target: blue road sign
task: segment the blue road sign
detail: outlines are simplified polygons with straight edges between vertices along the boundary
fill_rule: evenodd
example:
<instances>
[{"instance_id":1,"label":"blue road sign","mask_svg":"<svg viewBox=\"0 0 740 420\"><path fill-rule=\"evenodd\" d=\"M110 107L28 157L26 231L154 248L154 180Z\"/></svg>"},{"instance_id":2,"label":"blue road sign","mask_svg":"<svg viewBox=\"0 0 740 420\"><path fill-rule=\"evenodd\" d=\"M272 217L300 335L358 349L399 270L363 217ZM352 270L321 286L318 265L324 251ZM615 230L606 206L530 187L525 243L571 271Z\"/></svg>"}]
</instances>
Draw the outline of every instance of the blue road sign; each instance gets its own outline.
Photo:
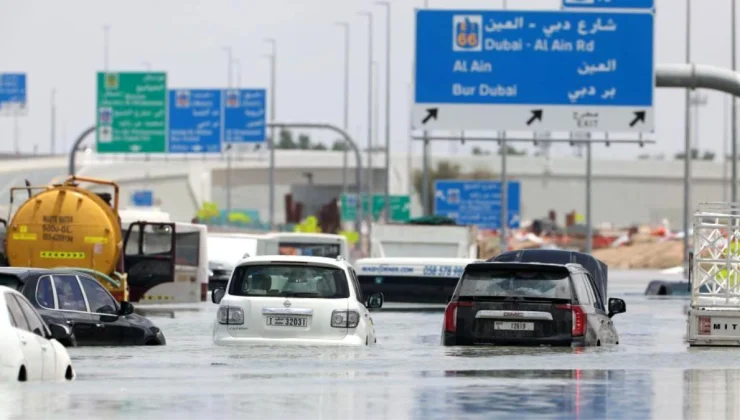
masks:
<instances>
[{"instance_id":1,"label":"blue road sign","mask_svg":"<svg viewBox=\"0 0 740 420\"><path fill-rule=\"evenodd\" d=\"M435 185L435 197L434 202L435 214L448 217L463 225L475 225L481 229L501 229L502 207L501 182L490 180L436 180ZM510 228L518 228L520 224L520 183L516 181L509 181L507 191L507 209Z\"/></svg>"},{"instance_id":2,"label":"blue road sign","mask_svg":"<svg viewBox=\"0 0 740 420\"><path fill-rule=\"evenodd\" d=\"M150 207L154 205L154 198L152 190L139 190L133 192L132 197L132 202L134 206L139 207Z\"/></svg>"},{"instance_id":3,"label":"blue road sign","mask_svg":"<svg viewBox=\"0 0 740 420\"><path fill-rule=\"evenodd\" d=\"M260 143L265 141L266 135L266 93L265 89L243 89L239 90L227 90L224 96L224 143Z\"/></svg>"},{"instance_id":4,"label":"blue road sign","mask_svg":"<svg viewBox=\"0 0 740 420\"><path fill-rule=\"evenodd\" d=\"M222 89L178 89L169 91L169 145L168 149L170 153L221 153L222 122Z\"/></svg>"},{"instance_id":5,"label":"blue road sign","mask_svg":"<svg viewBox=\"0 0 740 420\"><path fill-rule=\"evenodd\" d=\"M9 115L18 116L27 114L27 78L25 73L6 73L0 75L0 115Z\"/></svg>"},{"instance_id":6,"label":"blue road sign","mask_svg":"<svg viewBox=\"0 0 740 420\"><path fill-rule=\"evenodd\" d=\"M646 9L653 10L655 6L654 0L563 0L561 5L565 8L583 8L606 9Z\"/></svg>"},{"instance_id":7,"label":"blue road sign","mask_svg":"<svg viewBox=\"0 0 740 420\"><path fill-rule=\"evenodd\" d=\"M413 109L413 125L417 128L453 130L471 129L524 130L531 131L648 132L653 130L654 72L654 16L652 12L578 11L500 11L418 10L417 15L415 81L415 103Z\"/></svg>"}]
</instances>

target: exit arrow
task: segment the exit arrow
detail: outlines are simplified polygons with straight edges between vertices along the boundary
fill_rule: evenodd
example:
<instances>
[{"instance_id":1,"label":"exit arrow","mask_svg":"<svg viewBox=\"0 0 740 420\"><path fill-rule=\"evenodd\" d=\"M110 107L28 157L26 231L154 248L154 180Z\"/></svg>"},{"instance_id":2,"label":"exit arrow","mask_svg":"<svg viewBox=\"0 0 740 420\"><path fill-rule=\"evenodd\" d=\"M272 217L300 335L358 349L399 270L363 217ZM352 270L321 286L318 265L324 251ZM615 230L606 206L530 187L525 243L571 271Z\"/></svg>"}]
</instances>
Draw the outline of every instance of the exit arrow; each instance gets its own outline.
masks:
<instances>
[{"instance_id":1,"label":"exit arrow","mask_svg":"<svg viewBox=\"0 0 740 420\"><path fill-rule=\"evenodd\" d=\"M635 118L631 121L630 126L630 127L634 127L638 122L640 122L644 123L646 118L646 112L644 111L636 111L638 112L634 112Z\"/></svg>"},{"instance_id":2,"label":"exit arrow","mask_svg":"<svg viewBox=\"0 0 740 420\"><path fill-rule=\"evenodd\" d=\"M543 111L544 110L541 109L537 110L533 110L531 111L532 115L530 119L527 121L526 125L530 125L535 121L542 121L543 115Z\"/></svg>"},{"instance_id":3,"label":"exit arrow","mask_svg":"<svg viewBox=\"0 0 740 420\"><path fill-rule=\"evenodd\" d=\"M438 108L428 108L426 117L422 120L422 124L425 124L431 119L437 120L438 114Z\"/></svg>"}]
</instances>

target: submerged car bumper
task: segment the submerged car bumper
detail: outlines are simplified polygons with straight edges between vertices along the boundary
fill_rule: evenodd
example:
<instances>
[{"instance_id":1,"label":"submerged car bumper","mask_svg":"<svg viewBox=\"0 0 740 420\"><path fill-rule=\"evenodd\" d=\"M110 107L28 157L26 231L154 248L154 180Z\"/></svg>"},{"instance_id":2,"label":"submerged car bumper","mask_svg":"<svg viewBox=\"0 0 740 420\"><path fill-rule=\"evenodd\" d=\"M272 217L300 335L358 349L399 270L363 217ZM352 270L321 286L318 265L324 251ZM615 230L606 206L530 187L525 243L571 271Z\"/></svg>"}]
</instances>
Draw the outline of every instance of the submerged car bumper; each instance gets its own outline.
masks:
<instances>
[{"instance_id":1,"label":"submerged car bumper","mask_svg":"<svg viewBox=\"0 0 740 420\"><path fill-rule=\"evenodd\" d=\"M452 334L444 333L442 337L442 345L447 346L489 346L493 345L498 346L537 346L582 347L586 345L584 337L574 337L567 335L549 337L505 338L460 337L456 336Z\"/></svg>"},{"instance_id":2,"label":"submerged car bumper","mask_svg":"<svg viewBox=\"0 0 740 420\"><path fill-rule=\"evenodd\" d=\"M350 334L341 339L315 338L278 338L256 337L235 337L231 335L223 328L215 327L213 335L214 344L227 346L232 345L295 345L318 346L364 346L366 343L366 338L358 335Z\"/></svg>"}]
</instances>

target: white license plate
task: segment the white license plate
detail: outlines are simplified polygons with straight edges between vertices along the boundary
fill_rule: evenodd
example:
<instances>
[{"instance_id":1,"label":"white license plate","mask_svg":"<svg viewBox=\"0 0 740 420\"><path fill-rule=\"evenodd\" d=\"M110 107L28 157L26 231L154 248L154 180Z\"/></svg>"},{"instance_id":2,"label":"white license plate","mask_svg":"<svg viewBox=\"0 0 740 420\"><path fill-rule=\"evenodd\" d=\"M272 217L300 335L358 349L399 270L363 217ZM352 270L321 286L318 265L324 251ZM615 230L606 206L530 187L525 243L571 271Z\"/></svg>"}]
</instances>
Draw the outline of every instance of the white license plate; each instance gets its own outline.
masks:
<instances>
[{"instance_id":1,"label":"white license plate","mask_svg":"<svg viewBox=\"0 0 740 420\"><path fill-rule=\"evenodd\" d=\"M274 317L266 317L266 325L269 326L297 327L307 327L307 318L301 317Z\"/></svg>"},{"instance_id":2,"label":"white license plate","mask_svg":"<svg viewBox=\"0 0 740 420\"><path fill-rule=\"evenodd\" d=\"M499 321L495 321L494 326L494 330L502 330L525 331L534 331L534 323L530 322L521 322Z\"/></svg>"}]
</instances>

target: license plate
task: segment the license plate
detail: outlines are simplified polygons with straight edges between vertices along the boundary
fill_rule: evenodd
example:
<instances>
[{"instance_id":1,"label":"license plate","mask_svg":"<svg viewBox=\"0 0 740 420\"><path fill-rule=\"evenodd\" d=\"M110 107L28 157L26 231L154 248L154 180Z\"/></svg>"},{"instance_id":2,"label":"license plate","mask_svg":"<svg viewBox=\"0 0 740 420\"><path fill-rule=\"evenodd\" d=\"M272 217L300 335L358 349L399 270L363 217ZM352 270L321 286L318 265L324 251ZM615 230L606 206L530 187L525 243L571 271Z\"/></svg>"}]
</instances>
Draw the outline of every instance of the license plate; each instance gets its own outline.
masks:
<instances>
[{"instance_id":1,"label":"license plate","mask_svg":"<svg viewBox=\"0 0 740 420\"><path fill-rule=\"evenodd\" d=\"M534 323L530 322L521 322L499 321L495 321L494 325L494 329L497 330L523 331L534 331Z\"/></svg>"},{"instance_id":2,"label":"license plate","mask_svg":"<svg viewBox=\"0 0 740 420\"><path fill-rule=\"evenodd\" d=\"M307 318L301 317L266 317L266 325L269 326L297 327L307 327Z\"/></svg>"}]
</instances>

